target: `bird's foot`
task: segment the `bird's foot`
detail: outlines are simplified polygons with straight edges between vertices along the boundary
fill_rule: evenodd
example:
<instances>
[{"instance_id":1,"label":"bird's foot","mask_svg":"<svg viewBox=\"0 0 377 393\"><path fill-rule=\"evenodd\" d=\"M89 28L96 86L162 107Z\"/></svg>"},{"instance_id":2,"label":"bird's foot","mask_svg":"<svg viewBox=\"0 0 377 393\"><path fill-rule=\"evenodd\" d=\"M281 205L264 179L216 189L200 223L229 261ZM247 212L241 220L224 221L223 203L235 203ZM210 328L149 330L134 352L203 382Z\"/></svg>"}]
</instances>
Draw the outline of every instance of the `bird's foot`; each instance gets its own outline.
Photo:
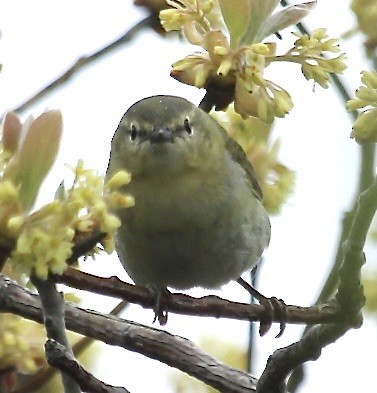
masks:
<instances>
[{"instance_id":1,"label":"bird's foot","mask_svg":"<svg viewBox=\"0 0 377 393\"><path fill-rule=\"evenodd\" d=\"M247 282L241 278L236 281L245 288L266 310L266 317L260 321L259 335L262 336L266 334L270 330L272 323L275 318L280 322L280 330L276 337L276 338L281 337L284 332L286 325L286 305L284 301L275 297L268 298L263 295Z\"/></svg>"},{"instance_id":2,"label":"bird's foot","mask_svg":"<svg viewBox=\"0 0 377 393\"><path fill-rule=\"evenodd\" d=\"M168 318L168 309L166 299L166 295L170 294L167 288L163 288L152 285L147 285L146 287L151 295L153 296L153 307L154 315L153 324L157 319L161 326L166 325Z\"/></svg>"}]
</instances>

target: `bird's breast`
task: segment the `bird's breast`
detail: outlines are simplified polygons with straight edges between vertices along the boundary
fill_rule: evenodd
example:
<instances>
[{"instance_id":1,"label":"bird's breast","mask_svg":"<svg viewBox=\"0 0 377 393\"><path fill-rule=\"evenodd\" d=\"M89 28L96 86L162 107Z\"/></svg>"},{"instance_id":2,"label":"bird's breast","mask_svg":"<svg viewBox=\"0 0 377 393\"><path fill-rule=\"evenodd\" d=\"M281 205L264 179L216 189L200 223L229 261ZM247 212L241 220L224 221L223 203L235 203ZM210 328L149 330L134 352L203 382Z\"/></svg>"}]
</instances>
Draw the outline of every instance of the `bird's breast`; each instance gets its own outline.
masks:
<instances>
[{"instance_id":1,"label":"bird's breast","mask_svg":"<svg viewBox=\"0 0 377 393\"><path fill-rule=\"evenodd\" d=\"M210 225L216 219L217 213L216 211L223 202L225 197L223 187L216 184L213 180L197 175L184 178L170 179L160 179L160 181L151 181L148 179L142 179L131 182L129 192L135 197L135 206L125 211L126 216L125 219L126 225L132 230L143 232L158 232L162 233L167 232L187 230L191 228L202 228Z\"/></svg>"}]
</instances>

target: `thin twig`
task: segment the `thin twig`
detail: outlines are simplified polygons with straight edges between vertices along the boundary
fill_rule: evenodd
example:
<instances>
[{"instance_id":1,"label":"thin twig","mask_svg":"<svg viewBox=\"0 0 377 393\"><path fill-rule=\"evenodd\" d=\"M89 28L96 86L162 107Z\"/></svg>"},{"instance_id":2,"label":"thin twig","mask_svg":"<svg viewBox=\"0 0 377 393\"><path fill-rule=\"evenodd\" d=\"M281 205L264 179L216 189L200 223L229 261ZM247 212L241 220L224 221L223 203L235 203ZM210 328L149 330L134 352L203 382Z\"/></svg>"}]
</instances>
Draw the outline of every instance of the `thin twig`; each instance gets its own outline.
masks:
<instances>
[{"instance_id":1,"label":"thin twig","mask_svg":"<svg viewBox=\"0 0 377 393\"><path fill-rule=\"evenodd\" d=\"M134 26L120 37L111 43L98 50L90 55L81 57L67 70L63 74L36 93L31 97L17 107L12 110L19 113L24 111L58 87L60 87L85 67L122 45L129 42L133 39L135 35L145 28L149 27L154 28L156 23L156 19L155 15L149 15L149 16L140 21Z\"/></svg>"},{"instance_id":2,"label":"thin twig","mask_svg":"<svg viewBox=\"0 0 377 393\"><path fill-rule=\"evenodd\" d=\"M77 261L78 258L85 255L89 252L102 240L106 237L106 234L101 232L97 229L94 229L93 231L84 237L76 241L76 242L72 248L72 255L68 259L66 263L71 264Z\"/></svg>"}]
</instances>

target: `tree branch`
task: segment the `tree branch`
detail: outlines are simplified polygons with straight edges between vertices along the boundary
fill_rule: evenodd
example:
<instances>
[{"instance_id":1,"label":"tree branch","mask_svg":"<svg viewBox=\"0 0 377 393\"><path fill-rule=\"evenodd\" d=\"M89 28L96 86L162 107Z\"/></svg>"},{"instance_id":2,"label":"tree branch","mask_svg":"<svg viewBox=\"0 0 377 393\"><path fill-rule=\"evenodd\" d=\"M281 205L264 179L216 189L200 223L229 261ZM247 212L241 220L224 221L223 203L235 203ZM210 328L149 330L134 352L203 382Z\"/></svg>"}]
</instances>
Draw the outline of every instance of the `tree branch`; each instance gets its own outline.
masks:
<instances>
[{"instance_id":1,"label":"tree branch","mask_svg":"<svg viewBox=\"0 0 377 393\"><path fill-rule=\"evenodd\" d=\"M110 345L119 346L157 360L182 371L221 391L246 393L255 392L256 379L246 373L231 368L217 361L203 352L190 341L184 338L170 334L162 330L155 329L109 315L103 315L94 311L85 310L66 303L65 310L66 327L71 330L104 342ZM42 310L40 300L38 296L21 287L14 282L0 275L0 312L11 312L15 314L35 321L39 323L43 322Z\"/></svg>"},{"instance_id":2,"label":"tree branch","mask_svg":"<svg viewBox=\"0 0 377 393\"><path fill-rule=\"evenodd\" d=\"M61 370L77 382L83 391L94 393L129 393L129 391L122 387L114 387L104 383L96 378L82 367L75 359L74 357L65 347L53 340L48 340L45 345L45 350L48 363L52 366Z\"/></svg>"},{"instance_id":3,"label":"tree branch","mask_svg":"<svg viewBox=\"0 0 377 393\"><path fill-rule=\"evenodd\" d=\"M323 347L334 342L346 332L350 328L342 324L330 324L328 325L318 325L310 328L301 339L301 340L287 347L279 349L272 354L269 358L266 367L261 376L258 382L257 389L257 393L284 393L287 391L285 381L291 371L305 362L311 360L316 360L320 355Z\"/></svg>"},{"instance_id":4,"label":"tree branch","mask_svg":"<svg viewBox=\"0 0 377 393\"><path fill-rule=\"evenodd\" d=\"M345 213L342 225L342 231L338 241L338 245L333 265L329 274L315 303L316 304L322 303L326 301L335 293L338 283L338 279L339 269L343 260L343 245L348 235L351 223L353 219L358 200L354 201L352 210ZM359 182L358 189L355 198L358 198L361 192L365 190L372 184L374 177L375 147L375 143L366 143L361 146L361 156ZM336 74L330 72L330 76L338 93L345 104L351 97L340 77ZM296 391L299 384L303 380L304 371L301 365L291 375L288 383L290 392ZM310 34L309 29L302 23L295 25L302 34ZM357 110L348 113L354 122L358 115ZM289 5L288 1L282 0L281 3L284 7ZM309 327L305 328L303 335L305 335Z\"/></svg>"},{"instance_id":5,"label":"tree branch","mask_svg":"<svg viewBox=\"0 0 377 393\"><path fill-rule=\"evenodd\" d=\"M214 296L206 296L198 299L181 293L165 294L163 301L169 312L173 312L178 314L224 318L254 321L264 320L270 311L263 306L256 304L251 304L233 302ZM125 299L132 303L140 305L145 308L153 308L155 300L153 296L146 288L126 283L115 277L104 278L85 273L69 267L62 275L53 275L52 277L56 282L68 285L75 288L109 296ZM338 310L330 304L324 304L311 307L303 307L287 305L286 323L304 323L311 324L322 323L341 322L342 318L339 314ZM274 321L280 323L279 317L274 316Z\"/></svg>"},{"instance_id":6,"label":"tree branch","mask_svg":"<svg viewBox=\"0 0 377 393\"><path fill-rule=\"evenodd\" d=\"M39 293L43 311L43 320L48 338L53 339L65 347L67 351L72 355L73 353L66 334L64 316L65 312L64 308L65 304L62 294L57 291L55 283L49 279L44 280L32 275L31 280L33 284L37 289ZM65 393L81 393L79 385L68 375L63 371L61 374Z\"/></svg>"},{"instance_id":7,"label":"tree branch","mask_svg":"<svg viewBox=\"0 0 377 393\"><path fill-rule=\"evenodd\" d=\"M39 388L58 371L55 368L51 367L47 364L39 369L37 373L33 375L33 377L24 384L11 393L24 393L33 391ZM86 350L95 340L92 338L84 336L77 342L72 346L73 353L76 358ZM116 316L127 307L129 303L125 301L121 301L111 310L110 315L114 315Z\"/></svg>"},{"instance_id":8,"label":"tree branch","mask_svg":"<svg viewBox=\"0 0 377 393\"><path fill-rule=\"evenodd\" d=\"M335 341L352 328L357 328L361 326L362 322L361 310L365 302L363 290L361 283L361 268L365 262L363 250L370 225L377 209L377 176L371 186L360 195L354 217L347 238L343 244L343 260L339 272L339 285L335 300L344 316L344 323L315 326L309 329L300 341L277 351L272 355L258 383L258 393L280 393L285 391L285 379L292 370L308 360L314 360L318 358L323 347ZM297 384L293 384L290 389L296 389Z\"/></svg>"},{"instance_id":9,"label":"tree branch","mask_svg":"<svg viewBox=\"0 0 377 393\"><path fill-rule=\"evenodd\" d=\"M55 89L61 86L85 67L96 60L122 45L129 42L138 33L145 28L152 27L150 28L155 28L156 22L156 15L149 15L149 16L140 21L134 26L113 42L107 45L88 56L83 56L76 61L71 67L55 80L50 83L43 88L17 107L12 110L15 112L22 112L41 99Z\"/></svg>"}]
</instances>

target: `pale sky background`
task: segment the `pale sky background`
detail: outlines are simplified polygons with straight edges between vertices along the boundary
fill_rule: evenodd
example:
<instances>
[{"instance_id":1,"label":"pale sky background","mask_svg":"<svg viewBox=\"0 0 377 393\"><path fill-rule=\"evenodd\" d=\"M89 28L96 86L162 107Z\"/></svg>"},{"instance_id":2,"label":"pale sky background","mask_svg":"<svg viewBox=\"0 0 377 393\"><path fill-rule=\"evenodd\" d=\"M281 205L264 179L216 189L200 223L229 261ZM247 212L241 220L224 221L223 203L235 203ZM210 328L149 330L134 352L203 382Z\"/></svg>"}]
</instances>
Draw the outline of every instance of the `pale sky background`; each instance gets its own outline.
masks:
<instances>
[{"instance_id":1,"label":"pale sky background","mask_svg":"<svg viewBox=\"0 0 377 393\"><path fill-rule=\"evenodd\" d=\"M272 218L272 238L260 276L260 289L263 294L284 299L287 304L310 305L316 297L333 258L343 212L350 207L354 194L359 164L359 147L349 136L351 127L350 119L333 89L322 90L318 85L313 94L312 85L300 73L297 65L279 66L267 70L267 76L291 92L295 107L289 116L276 122L274 135L281 138L281 159L289 167L297 171L297 184L295 192L284 206L281 215ZM125 110L135 101L154 94L180 95L198 104L205 91L180 84L169 76L171 63L193 52L192 48L173 39L163 39L150 31L141 34L132 42L93 64L24 114L38 115L45 109L59 108L63 112L64 132L59 158L44 186L40 203L50 201L62 178L69 178L69 171L64 164L75 165L80 157L88 167L105 173L111 137ZM3 65L0 81L0 114L15 107L63 72L81 56L89 54L121 35L143 17L143 10L136 8L127 0L100 1L2 0L0 4L0 61ZM319 360L306 364L307 378L300 391L305 393L334 392L375 391L375 356L377 348L377 322L367 317L361 330L349 332L335 344L325 348ZM150 391L171 392L168 385L173 372L167 366L121 349L100 345L103 349L94 375L111 384L122 385L134 393ZM170 314L166 330L196 341L202 336L215 335L224 340L241 345L247 345L247 322L197 318ZM354 18L347 8L348 3L340 0L319 0L317 7L305 21L310 28L327 27L330 35L336 37L354 26ZM271 352L298 340L302 326L288 325L282 338L274 339L278 329L277 325L263 338L257 337L255 375L259 377ZM357 37L340 45L348 54L347 86L352 93L359 84L360 71L368 67L360 48L361 38ZM82 269L107 276L117 275L123 279L128 279L115 255L83 263ZM246 302L249 295L234 282L215 293L223 297ZM133 305L122 316L148 325L152 322L152 312ZM86 296L83 305L106 312L117 302L110 299ZM376 267L376 249L369 247L367 255L369 259L365 269ZM291 42L290 29L283 31L283 46ZM195 290L188 293L200 296L207 292Z\"/></svg>"}]
</instances>

